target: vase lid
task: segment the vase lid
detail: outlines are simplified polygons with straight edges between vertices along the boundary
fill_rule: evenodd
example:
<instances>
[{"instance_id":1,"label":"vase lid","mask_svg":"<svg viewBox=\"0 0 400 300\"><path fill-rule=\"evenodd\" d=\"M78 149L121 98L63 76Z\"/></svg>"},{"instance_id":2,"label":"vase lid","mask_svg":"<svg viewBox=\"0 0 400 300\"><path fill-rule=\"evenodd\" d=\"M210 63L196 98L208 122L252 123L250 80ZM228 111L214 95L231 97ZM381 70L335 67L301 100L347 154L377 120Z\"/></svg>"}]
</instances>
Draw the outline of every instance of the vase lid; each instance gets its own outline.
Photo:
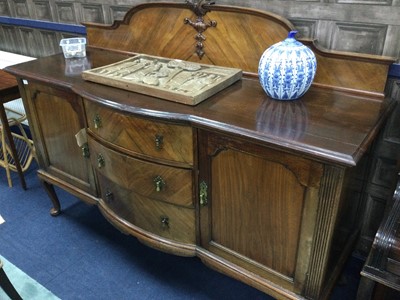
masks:
<instances>
[{"instance_id":1,"label":"vase lid","mask_svg":"<svg viewBox=\"0 0 400 300\"><path fill-rule=\"evenodd\" d=\"M291 39L295 39L295 37L298 32L297 30L293 30L288 33L288 38Z\"/></svg>"}]
</instances>

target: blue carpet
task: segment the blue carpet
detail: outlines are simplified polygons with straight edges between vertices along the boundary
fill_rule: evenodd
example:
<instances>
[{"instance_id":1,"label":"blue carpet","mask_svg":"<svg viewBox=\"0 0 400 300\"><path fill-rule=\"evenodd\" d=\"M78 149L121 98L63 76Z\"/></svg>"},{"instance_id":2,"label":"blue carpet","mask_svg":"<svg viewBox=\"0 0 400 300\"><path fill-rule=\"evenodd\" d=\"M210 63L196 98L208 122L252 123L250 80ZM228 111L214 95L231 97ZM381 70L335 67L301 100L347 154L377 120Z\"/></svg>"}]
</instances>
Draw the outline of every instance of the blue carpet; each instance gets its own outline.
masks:
<instances>
[{"instance_id":1,"label":"blue carpet","mask_svg":"<svg viewBox=\"0 0 400 300\"><path fill-rule=\"evenodd\" d=\"M268 300L272 298L251 287L212 270L203 265L199 259L178 257L160 252L147 247L138 242L135 238L121 234L104 219L96 207L87 205L62 190L57 189L63 211L58 217L50 217L50 200L37 179L35 165L26 174L28 190L22 191L17 176L13 174L14 188L8 188L4 171L0 169L0 213L6 222L0 225L0 254L60 298L65 300L92 299L142 299L192 299L196 300L217 299L257 299ZM352 258L349 262L342 280L335 289L331 299L350 300L355 298L362 261Z\"/></svg>"}]
</instances>

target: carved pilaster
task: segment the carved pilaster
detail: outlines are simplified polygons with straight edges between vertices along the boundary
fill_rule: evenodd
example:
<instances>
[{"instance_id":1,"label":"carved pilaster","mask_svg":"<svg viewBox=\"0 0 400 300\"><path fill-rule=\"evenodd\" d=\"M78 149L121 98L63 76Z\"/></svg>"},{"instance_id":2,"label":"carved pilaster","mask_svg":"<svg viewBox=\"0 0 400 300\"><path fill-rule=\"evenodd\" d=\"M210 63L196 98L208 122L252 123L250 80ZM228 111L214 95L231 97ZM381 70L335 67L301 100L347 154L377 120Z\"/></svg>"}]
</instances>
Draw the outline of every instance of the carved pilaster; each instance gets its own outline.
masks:
<instances>
[{"instance_id":1,"label":"carved pilaster","mask_svg":"<svg viewBox=\"0 0 400 300\"><path fill-rule=\"evenodd\" d=\"M324 172L319 193L319 202L317 212L317 216L314 235L314 241L311 252L310 265L307 276L307 279L304 292L306 297L313 299L318 299L321 292L321 288L326 278L327 267L334 229L341 196L341 188L344 177L344 169L335 167L326 166Z\"/></svg>"}]
</instances>

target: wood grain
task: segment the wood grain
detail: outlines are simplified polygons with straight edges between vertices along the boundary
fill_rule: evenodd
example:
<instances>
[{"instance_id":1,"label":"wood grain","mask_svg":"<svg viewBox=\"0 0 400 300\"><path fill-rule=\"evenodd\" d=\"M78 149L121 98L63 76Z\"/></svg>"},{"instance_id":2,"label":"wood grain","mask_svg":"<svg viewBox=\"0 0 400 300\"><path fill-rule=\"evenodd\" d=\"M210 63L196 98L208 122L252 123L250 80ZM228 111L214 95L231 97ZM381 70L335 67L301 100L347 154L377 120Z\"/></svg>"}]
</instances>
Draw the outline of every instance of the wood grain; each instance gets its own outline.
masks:
<instances>
[{"instance_id":1,"label":"wood grain","mask_svg":"<svg viewBox=\"0 0 400 300\"><path fill-rule=\"evenodd\" d=\"M128 222L127 227L129 227L129 223L151 233L171 240L188 244L195 244L195 210L192 208L188 208L173 205L148 198L135 192L135 189L128 189L100 174L99 175L99 180L101 188L101 196L104 202L101 202L116 214L115 219L123 220L124 222ZM168 224L162 223L162 218L168 218ZM105 195L112 192L112 198Z\"/></svg>"},{"instance_id":2,"label":"wood grain","mask_svg":"<svg viewBox=\"0 0 400 300\"><path fill-rule=\"evenodd\" d=\"M184 164L187 166L193 165L193 136L192 129L188 126L170 123L155 121L136 117L102 106L90 101L84 101L85 105L88 125L91 133L112 144L119 147L123 151L129 153L148 157L161 159ZM94 120L97 115L101 120L101 127L95 129ZM162 137L162 142L161 149L157 148L155 140L157 136Z\"/></svg>"},{"instance_id":3,"label":"wood grain","mask_svg":"<svg viewBox=\"0 0 400 300\"><path fill-rule=\"evenodd\" d=\"M117 21L111 26L88 23L84 23L87 29L88 42L90 46L134 53L143 53L159 56L241 69L246 72L257 73L259 60L266 49L274 44L283 40L287 37L289 31L296 29L290 22L279 16L270 12L247 8L214 5L204 18L204 22L216 21L216 27L210 27L203 34L206 38L204 45L205 54L201 59L195 52L195 36L197 32L190 26L183 22L185 18L196 20L194 13L184 4L168 3L152 3L137 6L131 9L126 15L123 21ZM311 40L299 39L316 53L318 66L315 83L334 88L348 89L358 91L366 91L383 95L389 65L396 60L392 58L370 55L344 53L336 51L324 50Z\"/></svg>"},{"instance_id":4,"label":"wood grain","mask_svg":"<svg viewBox=\"0 0 400 300\"><path fill-rule=\"evenodd\" d=\"M63 178L67 182L76 186L85 191L96 195L96 191L94 181L92 169L89 160L83 157L82 150L77 144L75 137L76 133L86 126L83 116L83 105L81 98L62 90L32 83L28 87L31 100L29 107L30 118L33 134L35 146L42 162L42 168L55 176Z\"/></svg>"},{"instance_id":5,"label":"wood grain","mask_svg":"<svg viewBox=\"0 0 400 300\"><path fill-rule=\"evenodd\" d=\"M139 160L104 147L89 137L89 147L91 154L91 161L97 172L102 174L126 190L133 190L137 194L154 199L171 203L182 206L193 207L193 197L192 174L192 170L172 167ZM159 176L163 179L164 184L158 192L155 187L155 178ZM100 167L98 165L98 154L104 158L104 165Z\"/></svg>"}]
</instances>

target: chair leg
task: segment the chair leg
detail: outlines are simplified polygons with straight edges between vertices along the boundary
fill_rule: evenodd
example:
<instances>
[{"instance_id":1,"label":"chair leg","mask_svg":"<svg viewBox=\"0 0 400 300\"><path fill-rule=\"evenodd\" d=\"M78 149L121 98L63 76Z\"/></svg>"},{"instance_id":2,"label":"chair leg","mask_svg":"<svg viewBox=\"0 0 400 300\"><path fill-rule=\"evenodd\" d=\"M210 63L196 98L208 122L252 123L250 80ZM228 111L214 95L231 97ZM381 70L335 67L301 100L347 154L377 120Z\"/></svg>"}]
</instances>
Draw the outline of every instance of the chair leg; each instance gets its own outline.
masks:
<instances>
[{"instance_id":1,"label":"chair leg","mask_svg":"<svg viewBox=\"0 0 400 300\"><path fill-rule=\"evenodd\" d=\"M6 174L9 187L12 187L11 171L10 170L8 159L8 154L6 141L5 137L5 133L2 127L1 129L1 141L2 145L3 159L4 167L6 171Z\"/></svg>"},{"instance_id":2,"label":"chair leg","mask_svg":"<svg viewBox=\"0 0 400 300\"><path fill-rule=\"evenodd\" d=\"M11 299L12 300L23 300L14 287L10 281L3 268L2 269L2 264L0 260L0 286L4 291Z\"/></svg>"}]
</instances>

